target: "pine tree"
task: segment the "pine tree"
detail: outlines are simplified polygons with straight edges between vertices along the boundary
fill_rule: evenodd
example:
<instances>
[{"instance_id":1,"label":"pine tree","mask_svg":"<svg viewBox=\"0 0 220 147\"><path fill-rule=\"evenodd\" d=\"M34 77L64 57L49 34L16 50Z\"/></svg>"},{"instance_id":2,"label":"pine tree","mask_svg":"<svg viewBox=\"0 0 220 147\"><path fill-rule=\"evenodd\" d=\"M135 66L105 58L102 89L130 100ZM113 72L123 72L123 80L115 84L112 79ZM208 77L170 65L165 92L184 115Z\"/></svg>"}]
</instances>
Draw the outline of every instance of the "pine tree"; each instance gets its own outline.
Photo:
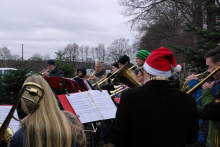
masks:
<instances>
[{"instance_id":1,"label":"pine tree","mask_svg":"<svg viewBox=\"0 0 220 147\"><path fill-rule=\"evenodd\" d=\"M10 70L8 74L4 75L3 76L0 80L0 105L13 105L16 100L20 98L18 96L24 82L30 74L28 73L31 73L29 69L19 69L17 70ZM24 117L25 115L21 108L20 103L19 106L17 108L18 115L20 119Z\"/></svg>"},{"instance_id":2,"label":"pine tree","mask_svg":"<svg viewBox=\"0 0 220 147\"><path fill-rule=\"evenodd\" d=\"M66 52L62 53L59 51L60 52L55 52L57 56L55 60L55 63L58 68L64 72L64 76L70 78L74 77L75 69L73 66L73 65L68 57L64 57L65 53Z\"/></svg>"},{"instance_id":3,"label":"pine tree","mask_svg":"<svg viewBox=\"0 0 220 147\"><path fill-rule=\"evenodd\" d=\"M181 53L183 54L183 58L182 62L184 62L188 63L190 69L194 69L198 71L196 72L201 72L205 70L206 70L205 58L204 58L206 53L210 50L215 48L216 47L220 44L220 8L218 4L216 5L214 5L204 6L209 14L214 14L211 16L215 17L215 21L207 25L209 25L207 28L209 29L201 29L194 26L196 25L192 24L185 24L187 25L187 29L184 31L189 31L194 32L197 36L198 42L197 40L196 47L196 48L172 46L176 51L177 49L177 53Z\"/></svg>"}]
</instances>

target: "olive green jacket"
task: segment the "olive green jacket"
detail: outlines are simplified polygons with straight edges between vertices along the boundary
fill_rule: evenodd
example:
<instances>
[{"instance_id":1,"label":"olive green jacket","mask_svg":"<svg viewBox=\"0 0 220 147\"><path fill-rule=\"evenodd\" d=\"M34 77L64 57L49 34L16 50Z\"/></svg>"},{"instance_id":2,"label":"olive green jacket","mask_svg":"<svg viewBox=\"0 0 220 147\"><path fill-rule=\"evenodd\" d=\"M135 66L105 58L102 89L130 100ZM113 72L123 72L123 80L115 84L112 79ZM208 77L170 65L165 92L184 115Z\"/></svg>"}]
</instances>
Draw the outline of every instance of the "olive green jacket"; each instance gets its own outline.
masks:
<instances>
[{"instance_id":1,"label":"olive green jacket","mask_svg":"<svg viewBox=\"0 0 220 147\"><path fill-rule=\"evenodd\" d=\"M207 144L206 142L207 147L220 147L220 122L215 122L211 120L209 120L209 128L208 133ZM202 107L204 107L213 100L212 89L204 89L202 93ZM220 118L220 113L219 116Z\"/></svg>"}]
</instances>

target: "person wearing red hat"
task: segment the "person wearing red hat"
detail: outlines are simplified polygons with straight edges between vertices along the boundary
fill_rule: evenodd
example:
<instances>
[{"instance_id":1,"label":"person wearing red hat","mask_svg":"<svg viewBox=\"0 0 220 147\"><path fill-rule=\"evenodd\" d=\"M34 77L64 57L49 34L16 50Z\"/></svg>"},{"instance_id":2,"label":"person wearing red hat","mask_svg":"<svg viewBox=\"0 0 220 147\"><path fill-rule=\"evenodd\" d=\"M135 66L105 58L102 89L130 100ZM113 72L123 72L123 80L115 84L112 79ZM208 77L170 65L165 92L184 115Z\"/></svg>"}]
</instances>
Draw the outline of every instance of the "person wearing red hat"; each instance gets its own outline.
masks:
<instances>
[{"instance_id":1,"label":"person wearing red hat","mask_svg":"<svg viewBox=\"0 0 220 147\"><path fill-rule=\"evenodd\" d=\"M168 48L162 47L153 51L146 60L143 66L145 70L144 73L144 86L133 88L122 92L119 105L117 109L116 116L109 130L109 138L111 143L121 147L141 146L158 147L168 146L177 147L185 147L186 144L192 144L197 140L199 127L198 126L197 111L196 104L192 96L182 92L170 85L168 79L171 75L171 64L177 72L181 70L180 65L177 65L176 60L172 52Z\"/></svg>"}]
</instances>

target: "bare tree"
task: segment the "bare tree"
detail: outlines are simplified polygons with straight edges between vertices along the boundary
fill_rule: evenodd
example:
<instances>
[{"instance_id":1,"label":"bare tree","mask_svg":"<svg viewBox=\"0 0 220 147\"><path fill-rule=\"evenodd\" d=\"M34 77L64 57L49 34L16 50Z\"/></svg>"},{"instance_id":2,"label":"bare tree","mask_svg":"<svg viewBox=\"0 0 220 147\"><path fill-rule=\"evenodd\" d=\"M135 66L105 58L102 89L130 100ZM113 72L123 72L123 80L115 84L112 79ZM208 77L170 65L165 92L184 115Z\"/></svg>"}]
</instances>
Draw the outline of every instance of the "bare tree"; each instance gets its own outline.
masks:
<instances>
[{"instance_id":1,"label":"bare tree","mask_svg":"<svg viewBox=\"0 0 220 147\"><path fill-rule=\"evenodd\" d=\"M43 56L43 60L49 60L50 58L50 54L46 54Z\"/></svg>"},{"instance_id":2,"label":"bare tree","mask_svg":"<svg viewBox=\"0 0 220 147\"><path fill-rule=\"evenodd\" d=\"M7 67L7 61L12 59L12 56L10 50L6 47L2 47L4 48L0 48L0 59L4 61L5 67Z\"/></svg>"},{"instance_id":3,"label":"bare tree","mask_svg":"<svg viewBox=\"0 0 220 147\"><path fill-rule=\"evenodd\" d=\"M43 60L43 56L39 53L35 53L37 54L33 54L33 55L30 59L30 61L42 61Z\"/></svg>"},{"instance_id":4,"label":"bare tree","mask_svg":"<svg viewBox=\"0 0 220 147\"><path fill-rule=\"evenodd\" d=\"M16 60L21 60L21 57L18 55L12 55L12 60L18 61Z\"/></svg>"},{"instance_id":5,"label":"bare tree","mask_svg":"<svg viewBox=\"0 0 220 147\"><path fill-rule=\"evenodd\" d=\"M79 47L79 60L82 62L86 61L85 60L85 56L84 55L85 51L85 47L83 45Z\"/></svg>"},{"instance_id":6,"label":"bare tree","mask_svg":"<svg viewBox=\"0 0 220 147\"><path fill-rule=\"evenodd\" d=\"M117 39L111 43L111 44L107 49L109 53L108 56L109 58L108 59L114 62L115 61L117 61L121 55L126 54L132 52L132 49L130 45L129 44L129 40L124 38L119 38L121 39Z\"/></svg>"},{"instance_id":7,"label":"bare tree","mask_svg":"<svg viewBox=\"0 0 220 147\"><path fill-rule=\"evenodd\" d=\"M73 62L78 60L79 50L79 45L75 43L71 44L73 43L69 43L64 49L65 55L65 57L68 57L70 61L74 61Z\"/></svg>"},{"instance_id":8,"label":"bare tree","mask_svg":"<svg viewBox=\"0 0 220 147\"><path fill-rule=\"evenodd\" d=\"M96 59L95 53L96 55L95 49L96 48L92 47L91 52L91 56L92 62L95 62L95 57Z\"/></svg>"},{"instance_id":9,"label":"bare tree","mask_svg":"<svg viewBox=\"0 0 220 147\"><path fill-rule=\"evenodd\" d=\"M98 47L95 48L95 50L96 54L95 54L97 59L100 60L101 60L105 61L106 59L106 50L104 44L99 44Z\"/></svg>"},{"instance_id":10,"label":"bare tree","mask_svg":"<svg viewBox=\"0 0 220 147\"><path fill-rule=\"evenodd\" d=\"M43 56L39 53L35 53L37 54L33 54L33 55L30 59L31 62L32 60L31 65L31 66L34 71L39 71L43 69L40 69L40 65L43 60ZM46 66L46 63L45 64Z\"/></svg>"},{"instance_id":11,"label":"bare tree","mask_svg":"<svg viewBox=\"0 0 220 147\"><path fill-rule=\"evenodd\" d=\"M158 14L158 12L166 12L167 8L166 6L169 5L169 6L173 5L178 12L179 13L175 13L184 17L185 22L197 24L197 26L201 26L203 22L203 17L204 13L202 10L202 6L193 0L165 0L141 0L137 1L133 0L119 0L119 5L123 6L125 8L122 14L131 18L129 22L130 24L131 22L131 27L140 26L148 24L154 24L155 20L159 19ZM207 1L205 0L200 0L200 3L204 3Z\"/></svg>"},{"instance_id":12,"label":"bare tree","mask_svg":"<svg viewBox=\"0 0 220 147\"><path fill-rule=\"evenodd\" d=\"M202 29L205 25L204 24L206 17L205 13L205 9L203 6L207 0L201 0L199 3L194 0L142 0L138 1L130 0L119 0L119 4L125 8L122 14L126 16L130 17L131 28L137 29L139 33L136 37L136 41L135 46L138 50L145 49L151 51L157 48L166 44L179 45L183 45L188 46L195 47L195 42L200 38L196 38L196 35L189 32L184 32L185 24L188 23L195 24L197 27Z\"/></svg>"},{"instance_id":13,"label":"bare tree","mask_svg":"<svg viewBox=\"0 0 220 147\"><path fill-rule=\"evenodd\" d=\"M89 48L91 48L87 45L88 46L85 46L84 50L85 56L85 60L88 61L89 55Z\"/></svg>"}]
</instances>

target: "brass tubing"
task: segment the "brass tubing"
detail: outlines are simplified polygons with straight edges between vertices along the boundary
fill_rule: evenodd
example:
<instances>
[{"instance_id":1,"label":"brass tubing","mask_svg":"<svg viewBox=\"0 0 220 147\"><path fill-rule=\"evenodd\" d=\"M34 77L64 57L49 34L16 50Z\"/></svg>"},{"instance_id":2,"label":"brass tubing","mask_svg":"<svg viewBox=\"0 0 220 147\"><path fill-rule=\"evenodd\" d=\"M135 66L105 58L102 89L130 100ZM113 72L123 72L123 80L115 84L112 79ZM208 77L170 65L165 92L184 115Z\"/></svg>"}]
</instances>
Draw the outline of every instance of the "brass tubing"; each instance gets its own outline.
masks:
<instances>
[{"instance_id":1,"label":"brass tubing","mask_svg":"<svg viewBox=\"0 0 220 147\"><path fill-rule=\"evenodd\" d=\"M220 65L218 68L211 73L205 78L195 86L191 89L188 91L187 90L187 94L193 94L200 86L206 82L207 82L208 79L219 71L220 67Z\"/></svg>"},{"instance_id":2,"label":"brass tubing","mask_svg":"<svg viewBox=\"0 0 220 147\"><path fill-rule=\"evenodd\" d=\"M91 85L93 86L98 85L98 87L104 82L110 78L114 75L118 73L121 69L119 69L113 73L111 73L113 74L108 77L104 77L106 78L100 80L93 84Z\"/></svg>"}]
</instances>

